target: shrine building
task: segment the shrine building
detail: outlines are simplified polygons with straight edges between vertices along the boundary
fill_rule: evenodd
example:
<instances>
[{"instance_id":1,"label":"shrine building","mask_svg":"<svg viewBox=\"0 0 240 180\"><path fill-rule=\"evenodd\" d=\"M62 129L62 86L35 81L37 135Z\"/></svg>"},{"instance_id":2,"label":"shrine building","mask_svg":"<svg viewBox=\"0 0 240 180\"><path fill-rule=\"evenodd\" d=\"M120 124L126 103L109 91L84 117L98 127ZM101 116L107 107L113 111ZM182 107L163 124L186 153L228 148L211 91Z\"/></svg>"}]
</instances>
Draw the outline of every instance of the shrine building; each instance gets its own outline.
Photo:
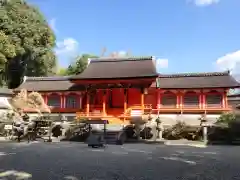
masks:
<instances>
[{"instance_id":1,"label":"shrine building","mask_svg":"<svg viewBox=\"0 0 240 180\"><path fill-rule=\"evenodd\" d=\"M203 113L214 122L222 113L231 111L231 106L228 104L227 93L230 89L239 88L240 84L232 77L228 71L224 72L193 73L173 74L158 74L155 67L156 61L153 57L129 57L125 58L117 57L102 58L90 59L88 66L82 73L74 76L62 77L26 77L24 82L18 88L13 91L17 92L25 88L28 92L35 91L41 93L46 103L51 107L52 111L51 115L56 117L60 113L65 115L69 121L77 117L93 119L94 118L108 119L112 124L127 124L134 113L142 114L147 112L154 118L159 116L165 125L170 125L174 123L178 120L183 120L190 124L199 124L199 118ZM34 117L34 112L28 111Z\"/></svg>"}]
</instances>

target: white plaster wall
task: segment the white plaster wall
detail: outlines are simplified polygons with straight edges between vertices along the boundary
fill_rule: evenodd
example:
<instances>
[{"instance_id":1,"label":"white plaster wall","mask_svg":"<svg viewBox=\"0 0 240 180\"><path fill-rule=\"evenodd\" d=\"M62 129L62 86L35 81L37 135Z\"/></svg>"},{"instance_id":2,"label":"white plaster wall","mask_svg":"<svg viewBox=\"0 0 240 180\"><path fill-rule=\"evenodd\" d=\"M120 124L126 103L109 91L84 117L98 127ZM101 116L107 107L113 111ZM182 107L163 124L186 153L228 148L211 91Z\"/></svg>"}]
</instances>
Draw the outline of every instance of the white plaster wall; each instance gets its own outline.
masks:
<instances>
[{"instance_id":1,"label":"white plaster wall","mask_svg":"<svg viewBox=\"0 0 240 180\"><path fill-rule=\"evenodd\" d=\"M186 123L187 125L196 126L200 125L200 120L198 119L202 116L199 114L185 114L181 115L173 114L163 114L159 115L161 120L163 124L163 126L171 126L177 123L177 121L182 121ZM208 122L209 125L213 125L216 121L219 116L220 118L220 114L210 114L206 115ZM153 115L153 120L151 121L155 122L157 115Z\"/></svg>"},{"instance_id":2,"label":"white plaster wall","mask_svg":"<svg viewBox=\"0 0 240 180\"><path fill-rule=\"evenodd\" d=\"M32 120L40 116L39 115L38 113L37 113L28 113L30 120ZM72 119L73 118L77 115L74 113L63 113L65 114L61 114L64 115L68 120L68 117ZM50 116L53 117L58 117L59 115L59 113L51 113Z\"/></svg>"},{"instance_id":3,"label":"white plaster wall","mask_svg":"<svg viewBox=\"0 0 240 180\"><path fill-rule=\"evenodd\" d=\"M185 114L181 115L173 114L162 114L161 113L160 118L163 123L163 126L171 126L177 123L177 121L183 121L187 124L192 126L196 126L200 125L200 120L198 119L202 116L199 114ZM209 114L205 116L207 116L208 122L209 125L213 125L216 121L220 114ZM157 115L152 115L153 119L150 123L149 121L147 125L151 126L155 126L155 121L157 117ZM72 118L76 116L76 114L74 113L67 113L63 115L67 118L70 117ZM28 114L31 120L39 116L38 115L37 113L30 113L32 114ZM57 113L52 113L51 116L55 116L56 117L60 115ZM116 124L116 129L120 128L117 125ZM115 127L111 127L111 129L115 129ZM1 109L0 112L1 114ZM110 129L110 126L109 127Z\"/></svg>"},{"instance_id":4,"label":"white plaster wall","mask_svg":"<svg viewBox=\"0 0 240 180\"><path fill-rule=\"evenodd\" d=\"M8 100L9 98L10 97L0 96L0 117L2 121L8 120L7 119L7 114L12 108L12 107L9 102Z\"/></svg>"},{"instance_id":5,"label":"white plaster wall","mask_svg":"<svg viewBox=\"0 0 240 180\"><path fill-rule=\"evenodd\" d=\"M12 109L12 107L9 102L9 100L8 102L9 97L0 96L0 108L7 108L5 109L9 108L7 109Z\"/></svg>"}]
</instances>

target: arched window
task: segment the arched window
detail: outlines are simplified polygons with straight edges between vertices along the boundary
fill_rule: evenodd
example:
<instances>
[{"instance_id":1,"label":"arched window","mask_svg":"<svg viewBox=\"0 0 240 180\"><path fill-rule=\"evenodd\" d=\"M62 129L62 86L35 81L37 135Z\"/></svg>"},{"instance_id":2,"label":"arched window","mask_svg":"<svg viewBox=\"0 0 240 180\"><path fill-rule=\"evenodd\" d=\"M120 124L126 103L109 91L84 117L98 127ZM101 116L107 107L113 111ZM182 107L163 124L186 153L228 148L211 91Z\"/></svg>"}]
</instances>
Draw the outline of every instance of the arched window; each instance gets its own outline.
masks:
<instances>
[{"instance_id":1,"label":"arched window","mask_svg":"<svg viewBox=\"0 0 240 180\"><path fill-rule=\"evenodd\" d=\"M210 91L207 95L206 93L206 106L209 107L218 107L222 105L222 101L223 97L221 93L217 91L213 90L214 91Z\"/></svg>"},{"instance_id":2,"label":"arched window","mask_svg":"<svg viewBox=\"0 0 240 180\"><path fill-rule=\"evenodd\" d=\"M67 108L71 108L75 109L76 108L80 108L80 102L79 97L75 94L70 94L66 96L66 99L65 104L66 102L65 107Z\"/></svg>"},{"instance_id":3,"label":"arched window","mask_svg":"<svg viewBox=\"0 0 240 180\"><path fill-rule=\"evenodd\" d=\"M168 108L170 107L175 108L177 103L177 98L176 94L175 94L172 92L168 91L164 93L161 95L161 105L164 107L168 107Z\"/></svg>"},{"instance_id":4,"label":"arched window","mask_svg":"<svg viewBox=\"0 0 240 180\"><path fill-rule=\"evenodd\" d=\"M190 91L186 92L183 96L183 106L186 107L190 107L188 108L194 107L198 107L199 105L199 96L196 92L192 91Z\"/></svg>"},{"instance_id":5,"label":"arched window","mask_svg":"<svg viewBox=\"0 0 240 180\"><path fill-rule=\"evenodd\" d=\"M48 106L50 106L60 108L61 106L61 99L60 95L56 94L51 94L53 95L48 96L48 104L47 102Z\"/></svg>"}]
</instances>

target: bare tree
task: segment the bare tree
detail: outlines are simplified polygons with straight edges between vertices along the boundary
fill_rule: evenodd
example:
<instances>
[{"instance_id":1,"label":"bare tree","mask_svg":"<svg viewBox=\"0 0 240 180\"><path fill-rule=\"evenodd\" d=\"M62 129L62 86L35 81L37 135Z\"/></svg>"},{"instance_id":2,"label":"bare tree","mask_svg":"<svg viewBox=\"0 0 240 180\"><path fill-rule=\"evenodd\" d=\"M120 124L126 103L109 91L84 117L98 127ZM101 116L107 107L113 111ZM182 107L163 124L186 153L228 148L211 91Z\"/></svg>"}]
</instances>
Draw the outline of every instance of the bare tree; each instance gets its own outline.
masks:
<instances>
[{"instance_id":1,"label":"bare tree","mask_svg":"<svg viewBox=\"0 0 240 180\"><path fill-rule=\"evenodd\" d=\"M102 58L105 54L107 50L107 49L108 48L104 47L101 52L100 58L101 56Z\"/></svg>"},{"instance_id":2,"label":"bare tree","mask_svg":"<svg viewBox=\"0 0 240 180\"><path fill-rule=\"evenodd\" d=\"M51 112L50 108L46 105L42 96L37 92L33 92L29 93L24 89L23 88L13 99L12 97L11 103L15 111L21 111L19 112L26 110L32 110L37 112L41 115L42 112L46 112L49 113Z\"/></svg>"}]
</instances>

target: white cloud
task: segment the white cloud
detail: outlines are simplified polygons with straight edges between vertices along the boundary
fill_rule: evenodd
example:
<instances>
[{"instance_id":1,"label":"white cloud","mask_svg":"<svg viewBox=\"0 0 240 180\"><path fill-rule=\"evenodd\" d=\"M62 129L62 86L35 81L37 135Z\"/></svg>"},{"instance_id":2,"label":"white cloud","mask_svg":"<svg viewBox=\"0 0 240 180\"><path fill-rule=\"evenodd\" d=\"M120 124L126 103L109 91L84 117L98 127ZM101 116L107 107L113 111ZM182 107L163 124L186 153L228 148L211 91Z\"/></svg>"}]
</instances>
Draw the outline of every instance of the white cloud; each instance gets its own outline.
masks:
<instances>
[{"instance_id":1,"label":"white cloud","mask_svg":"<svg viewBox=\"0 0 240 180\"><path fill-rule=\"evenodd\" d=\"M168 59L164 59L159 58L159 60L158 58L156 62L157 68L168 68Z\"/></svg>"},{"instance_id":2,"label":"white cloud","mask_svg":"<svg viewBox=\"0 0 240 180\"><path fill-rule=\"evenodd\" d=\"M50 19L49 24L49 25L54 32L58 32L56 25L56 20L57 19L54 18Z\"/></svg>"},{"instance_id":3,"label":"white cloud","mask_svg":"<svg viewBox=\"0 0 240 180\"><path fill-rule=\"evenodd\" d=\"M217 4L220 0L189 0L187 1L193 2L198 6L208 6L213 4Z\"/></svg>"},{"instance_id":4,"label":"white cloud","mask_svg":"<svg viewBox=\"0 0 240 180\"><path fill-rule=\"evenodd\" d=\"M125 51L119 51L118 54L118 56L123 57L127 56L127 52Z\"/></svg>"},{"instance_id":5,"label":"white cloud","mask_svg":"<svg viewBox=\"0 0 240 180\"><path fill-rule=\"evenodd\" d=\"M67 54L75 52L78 50L78 43L75 39L71 38L65 38L63 41L59 42L57 42L57 45L55 51L57 55Z\"/></svg>"},{"instance_id":6,"label":"white cloud","mask_svg":"<svg viewBox=\"0 0 240 180\"><path fill-rule=\"evenodd\" d=\"M217 59L216 64L217 68L221 70L229 70L234 74L238 73L240 69L240 50L234 52L232 52L225 55Z\"/></svg>"}]
</instances>

